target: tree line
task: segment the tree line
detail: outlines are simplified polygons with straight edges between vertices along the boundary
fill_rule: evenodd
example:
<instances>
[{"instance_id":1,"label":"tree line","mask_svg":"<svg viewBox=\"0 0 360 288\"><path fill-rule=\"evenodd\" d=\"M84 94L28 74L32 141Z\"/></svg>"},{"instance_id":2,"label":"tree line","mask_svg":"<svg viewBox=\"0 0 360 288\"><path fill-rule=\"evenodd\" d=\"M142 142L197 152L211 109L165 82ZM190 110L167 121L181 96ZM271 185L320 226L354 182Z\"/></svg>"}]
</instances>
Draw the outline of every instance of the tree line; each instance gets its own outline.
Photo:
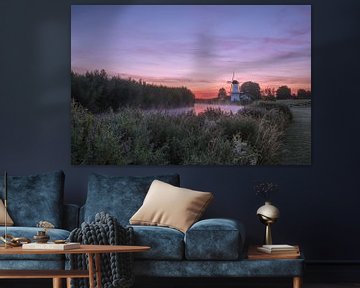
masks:
<instances>
[{"instance_id":1,"label":"tree line","mask_svg":"<svg viewBox=\"0 0 360 288\"><path fill-rule=\"evenodd\" d=\"M266 88L263 90L260 89L260 86L257 82L248 81L243 83L240 87L240 92L248 94L252 96L253 100L258 100L263 99L267 100L284 99L311 99L311 91L303 89L298 89L296 94L292 93L289 87L285 85L281 86L277 89L273 88ZM224 98L226 95L226 91L223 87L219 89L218 96L220 98Z\"/></svg>"},{"instance_id":2,"label":"tree line","mask_svg":"<svg viewBox=\"0 0 360 288\"><path fill-rule=\"evenodd\" d=\"M278 89L270 88L265 88L262 92L262 98L267 99L275 98L280 100L283 99L311 99L311 91L303 89L298 89L296 94L292 93L291 89L288 86L284 85L282 87L281 85Z\"/></svg>"},{"instance_id":3,"label":"tree line","mask_svg":"<svg viewBox=\"0 0 360 288\"><path fill-rule=\"evenodd\" d=\"M102 113L111 110L115 112L124 107L140 108L144 109L157 108L172 108L177 107L192 106L195 100L195 96L192 91L185 87L168 87L160 85L149 84L141 80L137 81L133 79L123 79L118 76L114 76L110 77L105 70L95 70L81 74L71 71L71 98L93 113Z\"/></svg>"}]
</instances>

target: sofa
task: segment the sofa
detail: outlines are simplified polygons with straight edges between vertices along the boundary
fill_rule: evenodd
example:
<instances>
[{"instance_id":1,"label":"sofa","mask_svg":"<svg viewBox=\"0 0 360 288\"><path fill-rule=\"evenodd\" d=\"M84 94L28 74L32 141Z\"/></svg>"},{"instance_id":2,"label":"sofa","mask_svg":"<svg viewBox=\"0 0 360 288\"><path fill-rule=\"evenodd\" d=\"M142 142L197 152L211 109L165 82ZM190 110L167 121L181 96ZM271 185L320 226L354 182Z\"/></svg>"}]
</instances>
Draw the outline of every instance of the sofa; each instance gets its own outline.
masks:
<instances>
[{"instance_id":1,"label":"sofa","mask_svg":"<svg viewBox=\"0 0 360 288\"><path fill-rule=\"evenodd\" d=\"M15 237L25 237L32 240L39 230L44 230L36 226L41 221L47 221L53 224L56 228L47 230L51 240L67 239L71 230L77 226L79 222L78 215L79 207L75 205L63 203L64 185L65 176L62 170L27 176L8 176L8 213L14 225L7 227L7 233ZM64 255L0 255L0 269L64 269L65 259ZM0 225L0 234L2 237L5 233L5 227ZM2 200L4 197L3 185L0 185L0 193ZM4 183L3 176L0 176L0 183Z\"/></svg>"},{"instance_id":2,"label":"sofa","mask_svg":"<svg viewBox=\"0 0 360 288\"><path fill-rule=\"evenodd\" d=\"M165 175L141 177L126 177L91 174L89 178L87 195L85 203L80 210L80 221L91 222L96 213L103 211L114 216L122 226L133 226L135 244L150 246L152 250L142 253L135 253L135 275L149 277L292 277L302 276L303 264L303 259L269 260L259 260L255 261L246 259L246 239L245 228L238 220L217 218L213 219L198 219L185 233L169 227L153 226L129 225L129 220L141 206L152 182L157 179L175 186L180 186L180 175Z\"/></svg>"},{"instance_id":3,"label":"sofa","mask_svg":"<svg viewBox=\"0 0 360 288\"><path fill-rule=\"evenodd\" d=\"M84 205L80 207L63 203L64 174L61 170L48 173L30 176L14 177L9 177L8 186L8 211L15 225L8 228L8 232L16 237L25 237L32 238L39 229L35 225L40 221L45 220L54 224L55 228L48 231L51 240L67 239L72 229L80 227L82 222L92 222L96 214L100 212L105 212L115 217L122 226L133 226L135 245L151 246L151 250L143 253L135 253L134 272L136 276L153 277L297 277L302 275L303 267L303 259L271 260L246 260L246 238L244 226L236 219L199 219L188 229L184 231L168 227L144 225L130 225L129 220L141 207L151 185L155 179L172 185L176 187L180 186L180 175L167 175L136 177L107 176L96 174L89 175L87 196ZM65 260L63 256L51 255L0 255L0 269L65 269ZM0 233L4 234L4 227L0 227ZM1 186L0 195L4 195Z\"/></svg>"}]
</instances>

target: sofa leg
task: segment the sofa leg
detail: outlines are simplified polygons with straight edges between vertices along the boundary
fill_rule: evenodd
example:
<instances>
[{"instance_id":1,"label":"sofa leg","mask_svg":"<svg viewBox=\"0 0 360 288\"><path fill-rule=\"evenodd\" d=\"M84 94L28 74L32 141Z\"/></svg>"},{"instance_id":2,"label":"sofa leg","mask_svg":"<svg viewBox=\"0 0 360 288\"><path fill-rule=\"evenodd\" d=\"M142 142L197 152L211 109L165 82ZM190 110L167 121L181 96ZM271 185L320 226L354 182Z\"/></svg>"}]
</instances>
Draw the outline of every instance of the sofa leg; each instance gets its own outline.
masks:
<instances>
[{"instance_id":1,"label":"sofa leg","mask_svg":"<svg viewBox=\"0 0 360 288\"><path fill-rule=\"evenodd\" d=\"M294 277L293 278L293 288L301 288L302 284L301 286L302 282L302 278L298 276Z\"/></svg>"},{"instance_id":2,"label":"sofa leg","mask_svg":"<svg viewBox=\"0 0 360 288\"><path fill-rule=\"evenodd\" d=\"M62 279L60 278L53 278L53 288L62 288Z\"/></svg>"}]
</instances>

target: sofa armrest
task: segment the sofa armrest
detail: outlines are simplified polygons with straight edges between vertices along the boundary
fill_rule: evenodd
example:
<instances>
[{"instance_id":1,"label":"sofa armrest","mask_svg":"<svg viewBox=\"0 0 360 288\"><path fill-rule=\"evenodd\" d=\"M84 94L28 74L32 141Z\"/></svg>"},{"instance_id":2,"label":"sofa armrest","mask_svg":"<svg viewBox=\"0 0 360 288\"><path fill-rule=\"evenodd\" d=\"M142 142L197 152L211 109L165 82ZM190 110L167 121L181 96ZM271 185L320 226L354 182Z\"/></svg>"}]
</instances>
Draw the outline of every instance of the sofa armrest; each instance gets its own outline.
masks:
<instances>
[{"instance_id":1,"label":"sofa armrest","mask_svg":"<svg viewBox=\"0 0 360 288\"><path fill-rule=\"evenodd\" d=\"M80 207L79 212L79 224L80 224L85 221L85 205L84 205Z\"/></svg>"},{"instance_id":2,"label":"sofa armrest","mask_svg":"<svg viewBox=\"0 0 360 288\"><path fill-rule=\"evenodd\" d=\"M74 204L64 204L63 209L63 228L70 231L78 227L79 227L79 206Z\"/></svg>"},{"instance_id":3,"label":"sofa armrest","mask_svg":"<svg viewBox=\"0 0 360 288\"><path fill-rule=\"evenodd\" d=\"M185 238L185 258L189 260L234 260L239 258L242 253L245 240L245 228L239 221L231 219L217 218L207 219L196 222L186 233Z\"/></svg>"}]
</instances>

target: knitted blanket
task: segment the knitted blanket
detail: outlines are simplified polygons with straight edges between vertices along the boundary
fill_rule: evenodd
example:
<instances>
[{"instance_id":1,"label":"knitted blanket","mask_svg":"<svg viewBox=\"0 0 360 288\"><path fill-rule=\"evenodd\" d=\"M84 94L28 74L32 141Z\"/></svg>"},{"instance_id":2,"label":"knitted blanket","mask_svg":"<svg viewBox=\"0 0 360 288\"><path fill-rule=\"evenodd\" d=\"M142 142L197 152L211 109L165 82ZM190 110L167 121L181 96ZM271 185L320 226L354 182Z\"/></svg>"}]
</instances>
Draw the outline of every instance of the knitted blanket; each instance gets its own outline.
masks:
<instances>
[{"instance_id":1,"label":"knitted blanket","mask_svg":"<svg viewBox=\"0 0 360 288\"><path fill-rule=\"evenodd\" d=\"M69 240L72 242L80 242L81 244L114 245L133 245L133 231L132 227L125 228L120 225L115 218L103 212L96 214L94 222L88 223L85 222L81 224L81 228L76 228L70 233ZM101 268L102 288L128 288L134 285L133 264L133 257L132 253L111 253L107 254L101 254ZM70 261L70 268L78 270L86 270L88 261L87 255L79 254L71 254L67 256ZM83 279L72 279L71 286L73 288L89 288L88 279Z\"/></svg>"}]
</instances>

